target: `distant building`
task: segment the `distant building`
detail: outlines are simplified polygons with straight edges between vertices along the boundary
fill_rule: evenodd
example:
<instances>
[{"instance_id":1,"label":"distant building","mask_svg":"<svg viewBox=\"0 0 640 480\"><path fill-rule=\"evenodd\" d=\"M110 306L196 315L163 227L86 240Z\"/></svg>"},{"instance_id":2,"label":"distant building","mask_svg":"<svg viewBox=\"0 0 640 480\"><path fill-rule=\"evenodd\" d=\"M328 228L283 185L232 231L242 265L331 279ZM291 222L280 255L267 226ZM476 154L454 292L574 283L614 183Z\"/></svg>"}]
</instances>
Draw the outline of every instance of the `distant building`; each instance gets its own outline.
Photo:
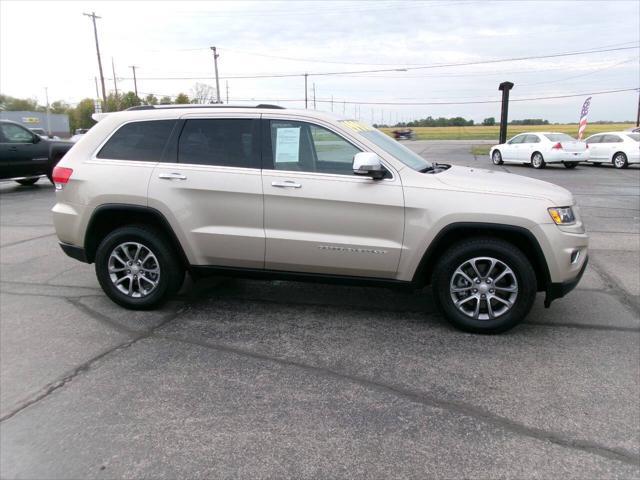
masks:
<instances>
[{"instance_id":1,"label":"distant building","mask_svg":"<svg viewBox=\"0 0 640 480\"><path fill-rule=\"evenodd\" d=\"M0 111L0 118L17 122L28 128L41 128L48 131L47 120L47 116L46 112L23 111ZM52 135L56 135L62 138L69 137L70 135L69 119L67 114L50 114L50 126Z\"/></svg>"}]
</instances>

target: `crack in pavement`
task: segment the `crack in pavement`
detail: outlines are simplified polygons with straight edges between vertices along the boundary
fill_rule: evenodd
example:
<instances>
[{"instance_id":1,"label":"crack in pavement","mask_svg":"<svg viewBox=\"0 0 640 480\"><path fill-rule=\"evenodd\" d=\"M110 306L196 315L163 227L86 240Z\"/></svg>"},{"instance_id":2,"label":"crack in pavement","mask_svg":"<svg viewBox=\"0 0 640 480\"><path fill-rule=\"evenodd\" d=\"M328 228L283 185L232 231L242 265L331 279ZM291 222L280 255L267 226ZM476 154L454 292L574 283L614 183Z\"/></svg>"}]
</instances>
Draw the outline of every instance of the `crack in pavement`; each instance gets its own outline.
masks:
<instances>
[{"instance_id":1,"label":"crack in pavement","mask_svg":"<svg viewBox=\"0 0 640 480\"><path fill-rule=\"evenodd\" d=\"M629 292L613 277L600 265L599 261L590 258L590 265L603 280L607 289L606 293L617 299L622 305L626 307L636 315L640 315L640 306L630 301L628 297L633 295ZM622 294L619 292L626 292L627 295Z\"/></svg>"},{"instance_id":2,"label":"crack in pavement","mask_svg":"<svg viewBox=\"0 0 640 480\"><path fill-rule=\"evenodd\" d=\"M147 330L141 332L131 330L106 316L78 302L68 298L64 298L70 303L78 308L82 305L81 311L89 315L101 323L106 324L122 332L132 334L134 338L107 349L92 357L73 369L67 374L42 388L38 393L25 400L14 409L0 418L1 423L13 417L24 410L46 398L54 392L68 384L81 373L89 371L92 365L111 354L118 351L127 349L136 343L153 335L156 330L164 326L176 318L181 312L180 306L173 312L169 314L157 325Z\"/></svg>"},{"instance_id":3,"label":"crack in pavement","mask_svg":"<svg viewBox=\"0 0 640 480\"><path fill-rule=\"evenodd\" d=\"M32 241L53 236L56 236L56 232L48 234L34 237L18 241L12 242L6 244L0 245L0 248L5 248L14 246L31 241Z\"/></svg>"},{"instance_id":4,"label":"crack in pavement","mask_svg":"<svg viewBox=\"0 0 640 480\"><path fill-rule=\"evenodd\" d=\"M523 436L550 443L636 466L640 465L640 461L634 452L619 448L615 448L582 439L572 438L561 432L556 432L526 425L493 413L471 404L434 397L422 392L412 390L401 386L382 383L372 379L334 370L327 367L315 366L280 357L275 357L249 350L222 344L216 344L204 341L184 338L169 335L155 334L153 338L159 338L207 348L226 353L274 363L289 367L293 367L331 378L348 381L376 391L407 399L412 402L475 418L495 427Z\"/></svg>"}]
</instances>

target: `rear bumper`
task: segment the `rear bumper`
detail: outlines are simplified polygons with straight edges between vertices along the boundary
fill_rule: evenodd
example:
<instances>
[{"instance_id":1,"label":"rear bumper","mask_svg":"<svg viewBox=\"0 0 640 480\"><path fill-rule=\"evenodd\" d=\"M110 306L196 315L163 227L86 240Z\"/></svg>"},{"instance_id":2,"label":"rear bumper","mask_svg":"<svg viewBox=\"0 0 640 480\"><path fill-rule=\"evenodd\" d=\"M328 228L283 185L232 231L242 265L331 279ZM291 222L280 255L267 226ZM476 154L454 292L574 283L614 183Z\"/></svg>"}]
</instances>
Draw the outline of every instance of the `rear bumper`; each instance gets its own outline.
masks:
<instances>
[{"instance_id":1,"label":"rear bumper","mask_svg":"<svg viewBox=\"0 0 640 480\"><path fill-rule=\"evenodd\" d=\"M570 152L560 150L556 151L553 151L545 156L545 161L548 163L577 162L584 162L590 160L590 155L588 150L581 152Z\"/></svg>"},{"instance_id":2,"label":"rear bumper","mask_svg":"<svg viewBox=\"0 0 640 480\"><path fill-rule=\"evenodd\" d=\"M60 246L66 255L70 257L85 263L89 263L87 259L85 249L81 247L76 246L61 242L60 241Z\"/></svg>"},{"instance_id":3,"label":"rear bumper","mask_svg":"<svg viewBox=\"0 0 640 480\"><path fill-rule=\"evenodd\" d=\"M544 307L548 308L553 300L563 297L574 289L580 281L588 264L588 256L584 261L583 265L578 274L575 278L565 282L551 283L548 286L546 290L546 295L544 303Z\"/></svg>"}]
</instances>

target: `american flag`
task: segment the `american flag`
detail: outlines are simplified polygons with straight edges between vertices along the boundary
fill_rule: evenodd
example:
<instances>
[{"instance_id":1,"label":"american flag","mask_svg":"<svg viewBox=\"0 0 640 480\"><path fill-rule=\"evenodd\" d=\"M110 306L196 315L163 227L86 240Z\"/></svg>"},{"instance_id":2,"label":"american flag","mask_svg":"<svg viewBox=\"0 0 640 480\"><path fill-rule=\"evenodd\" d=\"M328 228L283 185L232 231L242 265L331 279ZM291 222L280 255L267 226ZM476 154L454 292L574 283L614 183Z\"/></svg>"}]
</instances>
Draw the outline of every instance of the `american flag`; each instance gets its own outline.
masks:
<instances>
[{"instance_id":1,"label":"american flag","mask_svg":"<svg viewBox=\"0 0 640 480\"><path fill-rule=\"evenodd\" d=\"M580 141L582 137L587 125L587 116L589 111L590 103L592 97L588 97L585 101L582 107L579 124L578 139Z\"/></svg>"}]
</instances>

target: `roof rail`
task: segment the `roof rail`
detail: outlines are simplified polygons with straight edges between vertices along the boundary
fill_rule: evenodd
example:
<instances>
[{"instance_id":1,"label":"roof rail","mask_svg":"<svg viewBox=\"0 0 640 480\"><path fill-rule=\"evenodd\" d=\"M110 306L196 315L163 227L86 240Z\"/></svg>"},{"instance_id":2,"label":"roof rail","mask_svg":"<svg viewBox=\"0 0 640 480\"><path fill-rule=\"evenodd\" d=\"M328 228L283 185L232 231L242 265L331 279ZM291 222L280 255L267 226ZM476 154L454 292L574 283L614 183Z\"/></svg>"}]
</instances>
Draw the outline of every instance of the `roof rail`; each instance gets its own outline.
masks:
<instances>
[{"instance_id":1,"label":"roof rail","mask_svg":"<svg viewBox=\"0 0 640 480\"><path fill-rule=\"evenodd\" d=\"M268 104L259 104L255 106L238 105L218 104L201 105L187 104L173 104L171 105L143 105L130 107L126 110L128 111L151 110L156 109L188 108L196 109L199 108L245 108L268 109L285 109L285 107Z\"/></svg>"}]
</instances>

